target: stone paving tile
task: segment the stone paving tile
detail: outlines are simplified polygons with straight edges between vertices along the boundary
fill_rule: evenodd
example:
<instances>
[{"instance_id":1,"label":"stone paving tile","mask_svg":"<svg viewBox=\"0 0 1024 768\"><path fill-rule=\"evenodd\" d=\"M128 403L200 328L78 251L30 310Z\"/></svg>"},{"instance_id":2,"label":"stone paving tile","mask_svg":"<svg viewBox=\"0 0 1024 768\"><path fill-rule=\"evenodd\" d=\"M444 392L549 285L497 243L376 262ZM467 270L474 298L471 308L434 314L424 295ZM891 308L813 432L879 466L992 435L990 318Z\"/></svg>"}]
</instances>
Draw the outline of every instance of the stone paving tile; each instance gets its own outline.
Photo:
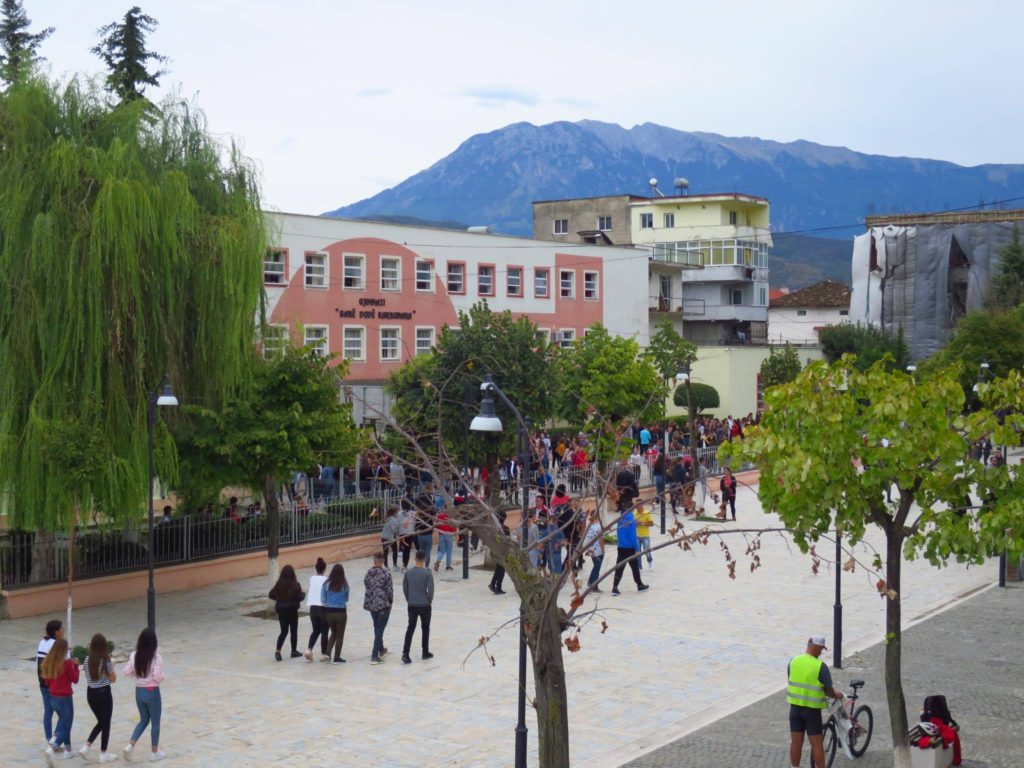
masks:
<instances>
[{"instance_id":1,"label":"stone paving tile","mask_svg":"<svg viewBox=\"0 0 1024 768\"><path fill-rule=\"evenodd\" d=\"M309 664L303 658L276 663L271 656L278 623L244 615L261 605L268 586L258 578L158 597L158 632L167 667L162 746L172 756L166 765L191 767L361 764L399 768L505 766L511 763L517 682L517 635L508 628L488 645L496 666L473 650L477 639L516 616L515 596L496 597L486 590L488 574L474 567L469 581L460 580L461 568L438 579L431 642L435 660L402 665L399 659L406 618L404 601L399 596L387 632L388 662L375 668L368 665L372 634L368 615L360 609L367 559L344 563L354 591L344 649L346 665ZM809 559L778 536L768 536L761 549L762 568L750 575L742 558L735 581L729 579L716 544L687 553L674 549L655 553L655 570L643 572L652 589L640 595L627 577L622 596L600 595L597 619L581 630L582 652L566 655L573 765L615 766L637 755L636 741L657 747L689 732L695 719L737 707L778 687L779 669L813 629L831 633L833 578L827 573L811 576ZM45 617L0 623L0 696L6 702L0 766L42 765L39 697L32 658ZM910 619L995 578L995 567L934 569L920 562L905 567L905 615ZM846 648L866 647L882 639L884 609L867 574L859 572L844 580ZM103 631L124 655L146 619L144 598L74 611L74 641L83 642L93 631ZM123 682L116 683L113 742L119 749L137 720L131 688ZM738 496L740 526L778 525L777 519L761 513L754 492L744 487ZM73 741L79 743L93 723L79 685ZM536 763L536 730L532 711L527 711L531 765ZM309 634L308 620L300 621L300 648ZM737 540L729 546L739 555L745 546Z\"/></svg>"},{"instance_id":2,"label":"stone paving tile","mask_svg":"<svg viewBox=\"0 0 1024 768\"><path fill-rule=\"evenodd\" d=\"M1024 764L1024 665L1020 639L1024 632L1024 586L1011 584L1007 589L991 588L905 631L903 638L904 689L910 723L916 722L924 696L936 693L946 695L952 713L961 726L964 766L976 768L1018 768ZM783 688L775 694L628 763L626 768L686 768L690 766L747 766L789 768L787 710ZM884 646L877 645L853 655L841 670L833 670L836 681L843 686L855 676L867 681L861 697L873 709L875 730L866 755L852 763L838 753L834 766L854 765L860 768L881 768L892 765L891 742L884 686ZM804 765L810 764L805 748Z\"/></svg>"}]
</instances>

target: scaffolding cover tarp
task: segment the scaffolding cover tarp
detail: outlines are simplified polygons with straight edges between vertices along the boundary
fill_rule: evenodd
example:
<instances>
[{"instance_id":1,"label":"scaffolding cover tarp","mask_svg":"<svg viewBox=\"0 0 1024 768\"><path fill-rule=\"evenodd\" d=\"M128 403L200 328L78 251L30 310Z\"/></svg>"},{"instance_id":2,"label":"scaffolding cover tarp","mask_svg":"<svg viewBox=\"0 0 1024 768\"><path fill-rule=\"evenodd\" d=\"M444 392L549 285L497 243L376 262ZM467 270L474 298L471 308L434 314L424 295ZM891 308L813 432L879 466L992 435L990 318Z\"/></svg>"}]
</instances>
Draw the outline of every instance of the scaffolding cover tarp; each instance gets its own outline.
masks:
<instances>
[{"instance_id":1,"label":"scaffolding cover tarp","mask_svg":"<svg viewBox=\"0 0 1024 768\"><path fill-rule=\"evenodd\" d=\"M929 357L946 343L956 323L965 312L981 309L992 276L998 269L1001 251L1011 240L1015 222L1008 221L874 227L853 240L851 319L893 330L902 329L912 359Z\"/></svg>"}]
</instances>

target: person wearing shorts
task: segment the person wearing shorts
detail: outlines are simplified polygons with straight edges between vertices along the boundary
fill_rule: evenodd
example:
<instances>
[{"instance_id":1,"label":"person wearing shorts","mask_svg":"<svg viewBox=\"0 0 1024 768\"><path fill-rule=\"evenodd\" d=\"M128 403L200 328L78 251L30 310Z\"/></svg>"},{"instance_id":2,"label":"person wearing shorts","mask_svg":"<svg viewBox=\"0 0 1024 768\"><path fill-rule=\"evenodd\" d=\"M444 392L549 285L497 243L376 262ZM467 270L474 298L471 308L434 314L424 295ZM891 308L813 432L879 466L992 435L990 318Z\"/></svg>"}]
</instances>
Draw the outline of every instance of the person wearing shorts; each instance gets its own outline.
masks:
<instances>
[{"instance_id":1,"label":"person wearing shorts","mask_svg":"<svg viewBox=\"0 0 1024 768\"><path fill-rule=\"evenodd\" d=\"M820 659L821 652L827 649L825 635L814 635L809 638L805 652L791 659L787 668L787 700L790 705L789 717L791 738L790 755L791 767L800 767L804 737L806 732L815 766L825 766L822 712L826 707L827 697L841 700L842 694L835 691L829 669Z\"/></svg>"}]
</instances>

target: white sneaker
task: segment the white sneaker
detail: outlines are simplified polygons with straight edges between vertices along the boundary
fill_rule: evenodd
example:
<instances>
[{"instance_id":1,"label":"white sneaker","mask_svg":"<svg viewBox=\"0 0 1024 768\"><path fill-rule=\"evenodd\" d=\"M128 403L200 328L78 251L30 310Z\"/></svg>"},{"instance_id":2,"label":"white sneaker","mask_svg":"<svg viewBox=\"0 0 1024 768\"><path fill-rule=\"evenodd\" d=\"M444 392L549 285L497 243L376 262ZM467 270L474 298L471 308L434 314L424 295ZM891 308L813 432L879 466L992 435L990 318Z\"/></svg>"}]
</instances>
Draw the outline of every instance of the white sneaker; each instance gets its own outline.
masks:
<instances>
[{"instance_id":1,"label":"white sneaker","mask_svg":"<svg viewBox=\"0 0 1024 768\"><path fill-rule=\"evenodd\" d=\"M87 742L79 749L78 754L84 761L89 762L91 756L90 753L90 746Z\"/></svg>"},{"instance_id":2,"label":"white sneaker","mask_svg":"<svg viewBox=\"0 0 1024 768\"><path fill-rule=\"evenodd\" d=\"M102 752L98 760L99 763L107 763L114 762L118 760L118 755L108 752Z\"/></svg>"},{"instance_id":3,"label":"white sneaker","mask_svg":"<svg viewBox=\"0 0 1024 768\"><path fill-rule=\"evenodd\" d=\"M133 745L126 745L122 750L122 756L126 762L132 762L133 751L134 749Z\"/></svg>"},{"instance_id":4,"label":"white sneaker","mask_svg":"<svg viewBox=\"0 0 1024 768\"><path fill-rule=\"evenodd\" d=\"M69 748L65 751L56 755L57 760L68 760L76 758L76 752Z\"/></svg>"},{"instance_id":5,"label":"white sneaker","mask_svg":"<svg viewBox=\"0 0 1024 768\"><path fill-rule=\"evenodd\" d=\"M151 752L150 757L150 761L153 762L161 761L167 757L167 754L162 751L158 751L156 752Z\"/></svg>"},{"instance_id":6,"label":"white sneaker","mask_svg":"<svg viewBox=\"0 0 1024 768\"><path fill-rule=\"evenodd\" d=\"M53 746L48 746L44 752L44 758L47 764L52 767L54 764L55 751Z\"/></svg>"},{"instance_id":7,"label":"white sneaker","mask_svg":"<svg viewBox=\"0 0 1024 768\"><path fill-rule=\"evenodd\" d=\"M649 561L647 567L651 570L653 571L654 567L653 565L653 561Z\"/></svg>"}]
</instances>

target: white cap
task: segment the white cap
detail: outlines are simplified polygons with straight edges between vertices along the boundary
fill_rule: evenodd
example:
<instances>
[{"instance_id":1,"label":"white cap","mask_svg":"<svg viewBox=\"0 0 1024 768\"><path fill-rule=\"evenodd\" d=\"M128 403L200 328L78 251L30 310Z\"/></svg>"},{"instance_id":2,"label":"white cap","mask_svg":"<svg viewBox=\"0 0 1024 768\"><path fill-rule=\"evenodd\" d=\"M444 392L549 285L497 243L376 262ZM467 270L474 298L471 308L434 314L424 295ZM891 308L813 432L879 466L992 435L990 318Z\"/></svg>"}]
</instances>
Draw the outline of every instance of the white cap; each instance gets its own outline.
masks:
<instances>
[{"instance_id":1,"label":"white cap","mask_svg":"<svg viewBox=\"0 0 1024 768\"><path fill-rule=\"evenodd\" d=\"M817 635L813 635L809 638L808 643L809 645L813 645L821 647L827 650L826 637L822 633Z\"/></svg>"}]
</instances>

